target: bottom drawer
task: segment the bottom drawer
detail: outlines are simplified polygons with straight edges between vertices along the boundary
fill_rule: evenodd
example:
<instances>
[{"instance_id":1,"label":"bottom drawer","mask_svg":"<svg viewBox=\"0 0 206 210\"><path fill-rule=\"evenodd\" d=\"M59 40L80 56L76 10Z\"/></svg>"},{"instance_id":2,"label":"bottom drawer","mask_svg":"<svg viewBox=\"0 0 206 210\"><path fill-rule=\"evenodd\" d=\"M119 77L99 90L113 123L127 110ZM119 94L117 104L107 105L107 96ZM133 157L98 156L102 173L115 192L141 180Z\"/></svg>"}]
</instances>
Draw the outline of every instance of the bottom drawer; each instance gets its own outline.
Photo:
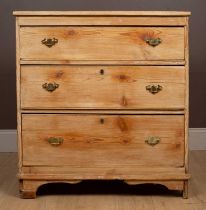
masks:
<instances>
[{"instance_id":1,"label":"bottom drawer","mask_svg":"<svg viewBox=\"0 0 206 210\"><path fill-rule=\"evenodd\" d=\"M27 166L31 165L36 166L55 166L59 165L63 166L67 165L77 167L107 167L111 168L129 166L156 166L179 167L184 166L184 115L121 115L77 114L22 114L22 134L23 156L23 165Z\"/></svg>"}]
</instances>

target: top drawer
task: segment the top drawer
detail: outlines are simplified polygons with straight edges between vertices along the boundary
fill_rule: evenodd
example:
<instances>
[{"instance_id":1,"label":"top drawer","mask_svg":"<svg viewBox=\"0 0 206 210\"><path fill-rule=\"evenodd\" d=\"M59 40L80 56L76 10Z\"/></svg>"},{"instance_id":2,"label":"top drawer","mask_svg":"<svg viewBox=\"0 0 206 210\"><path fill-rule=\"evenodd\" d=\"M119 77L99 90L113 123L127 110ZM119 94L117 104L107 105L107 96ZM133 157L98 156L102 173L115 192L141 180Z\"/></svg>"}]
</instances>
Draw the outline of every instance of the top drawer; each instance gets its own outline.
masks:
<instances>
[{"instance_id":1,"label":"top drawer","mask_svg":"<svg viewBox=\"0 0 206 210\"><path fill-rule=\"evenodd\" d=\"M86 61L98 60L101 61L148 61L171 60L184 60L184 27L110 27L87 27L83 26L80 27L76 26L72 27L68 26L60 27L55 26L49 27L44 26L42 27L20 27L20 58L23 60L49 60Z\"/></svg>"}]
</instances>

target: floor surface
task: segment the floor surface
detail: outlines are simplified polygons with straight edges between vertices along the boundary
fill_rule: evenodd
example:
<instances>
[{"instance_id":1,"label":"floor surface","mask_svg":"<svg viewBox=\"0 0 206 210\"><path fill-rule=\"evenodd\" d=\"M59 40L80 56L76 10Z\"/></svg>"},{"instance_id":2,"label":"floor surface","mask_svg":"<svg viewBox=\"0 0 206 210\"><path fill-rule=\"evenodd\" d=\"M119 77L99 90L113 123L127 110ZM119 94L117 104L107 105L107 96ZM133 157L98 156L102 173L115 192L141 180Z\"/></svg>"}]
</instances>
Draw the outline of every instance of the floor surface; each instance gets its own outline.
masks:
<instances>
[{"instance_id":1,"label":"floor surface","mask_svg":"<svg viewBox=\"0 0 206 210\"><path fill-rule=\"evenodd\" d=\"M18 181L16 177L17 169L17 153L0 153L0 210L206 210L206 151L192 151L190 154L190 172L192 176L189 185L189 199L184 199L175 191L168 191L165 187L157 185L147 185L129 186L120 181L101 181L84 182L75 185L63 184L50 184L39 188L37 199L20 199L18 193Z\"/></svg>"}]
</instances>

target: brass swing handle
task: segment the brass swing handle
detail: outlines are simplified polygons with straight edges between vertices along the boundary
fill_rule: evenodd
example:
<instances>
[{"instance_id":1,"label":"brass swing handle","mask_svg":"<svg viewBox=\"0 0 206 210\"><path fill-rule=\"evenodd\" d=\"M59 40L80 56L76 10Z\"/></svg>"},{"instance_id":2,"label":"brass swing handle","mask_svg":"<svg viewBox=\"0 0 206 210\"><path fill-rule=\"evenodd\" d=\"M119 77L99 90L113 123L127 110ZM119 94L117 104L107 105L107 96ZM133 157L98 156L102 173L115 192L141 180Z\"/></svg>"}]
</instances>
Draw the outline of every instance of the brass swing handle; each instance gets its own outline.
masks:
<instances>
[{"instance_id":1,"label":"brass swing handle","mask_svg":"<svg viewBox=\"0 0 206 210\"><path fill-rule=\"evenodd\" d=\"M42 85L42 89L43 88L48 91L51 92L52 92L58 88L59 86L59 84L58 84L54 82L55 83L45 83Z\"/></svg>"},{"instance_id":2,"label":"brass swing handle","mask_svg":"<svg viewBox=\"0 0 206 210\"><path fill-rule=\"evenodd\" d=\"M148 137L145 141L145 143L146 143L151 146L154 146L160 142L160 137L156 136L152 136Z\"/></svg>"},{"instance_id":3,"label":"brass swing handle","mask_svg":"<svg viewBox=\"0 0 206 210\"><path fill-rule=\"evenodd\" d=\"M55 137L50 137L49 136L48 141L52 146L59 146L59 145L63 144L64 139L63 138Z\"/></svg>"},{"instance_id":4,"label":"brass swing handle","mask_svg":"<svg viewBox=\"0 0 206 210\"><path fill-rule=\"evenodd\" d=\"M50 48L56 44L58 43L58 39L54 38L45 38L40 42Z\"/></svg>"},{"instance_id":5,"label":"brass swing handle","mask_svg":"<svg viewBox=\"0 0 206 210\"><path fill-rule=\"evenodd\" d=\"M147 85L146 87L146 91L147 89L150 93L155 94L162 90L164 88L160 85Z\"/></svg>"},{"instance_id":6,"label":"brass swing handle","mask_svg":"<svg viewBox=\"0 0 206 210\"><path fill-rule=\"evenodd\" d=\"M159 38L147 38L146 37L145 42L151 46L156 47L154 46L158 46L161 42L162 44L162 40Z\"/></svg>"}]
</instances>

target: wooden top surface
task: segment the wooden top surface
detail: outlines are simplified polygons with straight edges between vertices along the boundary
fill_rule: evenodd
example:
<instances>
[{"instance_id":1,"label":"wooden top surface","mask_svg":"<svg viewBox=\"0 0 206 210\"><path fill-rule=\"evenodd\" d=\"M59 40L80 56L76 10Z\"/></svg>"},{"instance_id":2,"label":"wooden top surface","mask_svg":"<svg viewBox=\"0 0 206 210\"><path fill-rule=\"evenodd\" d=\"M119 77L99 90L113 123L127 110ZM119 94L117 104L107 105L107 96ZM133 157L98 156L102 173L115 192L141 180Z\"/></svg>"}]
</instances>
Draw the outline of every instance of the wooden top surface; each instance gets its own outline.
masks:
<instances>
[{"instance_id":1,"label":"wooden top surface","mask_svg":"<svg viewBox=\"0 0 206 210\"><path fill-rule=\"evenodd\" d=\"M192 13L191 12L185 11L15 11L14 10L13 15L20 16L188 16Z\"/></svg>"}]
</instances>

